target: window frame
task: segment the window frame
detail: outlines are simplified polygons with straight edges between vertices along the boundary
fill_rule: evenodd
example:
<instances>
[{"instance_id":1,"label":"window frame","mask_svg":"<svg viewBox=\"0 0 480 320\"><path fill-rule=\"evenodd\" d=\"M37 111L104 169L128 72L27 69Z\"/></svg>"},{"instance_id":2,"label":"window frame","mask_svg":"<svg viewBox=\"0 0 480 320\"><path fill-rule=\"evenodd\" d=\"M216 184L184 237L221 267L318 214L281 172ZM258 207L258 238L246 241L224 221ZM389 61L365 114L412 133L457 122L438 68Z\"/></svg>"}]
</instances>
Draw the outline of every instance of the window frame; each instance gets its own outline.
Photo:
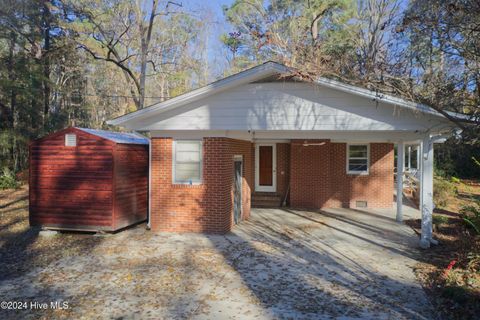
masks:
<instances>
[{"instance_id":1,"label":"window frame","mask_svg":"<svg viewBox=\"0 0 480 320\"><path fill-rule=\"evenodd\" d=\"M195 139L174 139L172 145L172 184L181 185L201 185L203 182L203 140ZM185 142L192 142L199 143L200 147L200 151L199 158L200 158L199 165L199 180L177 180L176 173L176 168L177 162L176 158L177 144L178 141ZM186 163L197 163L195 162L183 162Z\"/></svg>"},{"instance_id":2,"label":"window frame","mask_svg":"<svg viewBox=\"0 0 480 320\"><path fill-rule=\"evenodd\" d=\"M370 163L370 144L368 143L347 143L346 150L346 171L348 175L369 175ZM349 163L350 159L366 159L363 157L354 157L350 158L349 153L350 146L366 146L367 148L367 158L366 156L367 164L367 169L365 170L360 171L356 170L349 170Z\"/></svg>"}]
</instances>

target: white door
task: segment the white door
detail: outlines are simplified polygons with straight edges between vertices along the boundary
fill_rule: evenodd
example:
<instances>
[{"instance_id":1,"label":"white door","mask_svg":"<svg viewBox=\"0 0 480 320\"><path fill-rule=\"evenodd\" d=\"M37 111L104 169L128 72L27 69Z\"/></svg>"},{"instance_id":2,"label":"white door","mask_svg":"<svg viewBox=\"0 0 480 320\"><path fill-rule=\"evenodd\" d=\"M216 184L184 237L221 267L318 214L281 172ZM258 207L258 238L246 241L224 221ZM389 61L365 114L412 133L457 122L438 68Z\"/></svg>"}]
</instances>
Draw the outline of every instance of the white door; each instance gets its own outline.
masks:
<instances>
[{"instance_id":1,"label":"white door","mask_svg":"<svg viewBox=\"0 0 480 320\"><path fill-rule=\"evenodd\" d=\"M255 145L255 191L266 192L276 192L276 143L260 143Z\"/></svg>"}]
</instances>

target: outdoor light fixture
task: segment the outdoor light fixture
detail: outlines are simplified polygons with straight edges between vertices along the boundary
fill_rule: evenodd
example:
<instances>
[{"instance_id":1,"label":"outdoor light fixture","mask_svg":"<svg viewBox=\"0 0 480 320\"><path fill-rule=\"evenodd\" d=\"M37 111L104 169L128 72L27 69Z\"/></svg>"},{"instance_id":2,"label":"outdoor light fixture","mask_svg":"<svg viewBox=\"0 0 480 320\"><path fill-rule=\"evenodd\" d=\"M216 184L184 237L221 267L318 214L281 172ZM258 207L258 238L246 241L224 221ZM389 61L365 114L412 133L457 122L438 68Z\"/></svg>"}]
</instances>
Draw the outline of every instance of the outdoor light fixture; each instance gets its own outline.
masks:
<instances>
[{"instance_id":1,"label":"outdoor light fixture","mask_svg":"<svg viewBox=\"0 0 480 320\"><path fill-rule=\"evenodd\" d=\"M311 146L322 146L322 145L326 144L326 142L314 143L310 143L304 142L303 145L304 147Z\"/></svg>"}]
</instances>

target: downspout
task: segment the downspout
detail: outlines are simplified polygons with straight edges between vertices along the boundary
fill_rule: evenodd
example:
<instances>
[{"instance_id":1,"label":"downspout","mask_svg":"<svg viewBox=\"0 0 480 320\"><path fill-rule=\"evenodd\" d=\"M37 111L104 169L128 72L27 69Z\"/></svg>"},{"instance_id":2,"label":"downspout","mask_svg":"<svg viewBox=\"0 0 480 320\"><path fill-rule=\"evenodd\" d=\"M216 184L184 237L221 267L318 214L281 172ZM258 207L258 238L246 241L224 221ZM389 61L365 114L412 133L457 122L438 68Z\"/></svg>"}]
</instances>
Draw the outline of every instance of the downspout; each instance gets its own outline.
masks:
<instances>
[{"instance_id":1,"label":"downspout","mask_svg":"<svg viewBox=\"0 0 480 320\"><path fill-rule=\"evenodd\" d=\"M147 230L151 230L151 188L152 176L151 172L152 162L152 141L150 136L149 141L149 152L148 171L148 209L147 226Z\"/></svg>"}]
</instances>

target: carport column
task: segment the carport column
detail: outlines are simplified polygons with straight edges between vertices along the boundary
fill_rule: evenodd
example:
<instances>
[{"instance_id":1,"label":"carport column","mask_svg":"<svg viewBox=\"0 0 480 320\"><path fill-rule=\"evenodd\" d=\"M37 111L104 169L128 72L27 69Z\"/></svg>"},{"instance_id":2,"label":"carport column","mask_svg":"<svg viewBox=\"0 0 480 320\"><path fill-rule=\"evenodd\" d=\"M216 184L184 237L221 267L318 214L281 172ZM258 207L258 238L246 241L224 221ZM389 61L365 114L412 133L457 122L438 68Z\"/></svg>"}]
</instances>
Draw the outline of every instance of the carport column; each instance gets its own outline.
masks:
<instances>
[{"instance_id":1,"label":"carport column","mask_svg":"<svg viewBox=\"0 0 480 320\"><path fill-rule=\"evenodd\" d=\"M433 142L428 134L424 139L421 145L421 158L420 156L421 164L420 187L421 197L420 206L422 217L420 247L424 248L428 248L432 242L432 223L433 201L433 155L434 157L433 148Z\"/></svg>"},{"instance_id":2,"label":"carport column","mask_svg":"<svg viewBox=\"0 0 480 320\"><path fill-rule=\"evenodd\" d=\"M404 142L400 140L397 144L397 188L396 193L397 205L396 218L397 222L402 222L403 218L403 184L404 162Z\"/></svg>"}]
</instances>

